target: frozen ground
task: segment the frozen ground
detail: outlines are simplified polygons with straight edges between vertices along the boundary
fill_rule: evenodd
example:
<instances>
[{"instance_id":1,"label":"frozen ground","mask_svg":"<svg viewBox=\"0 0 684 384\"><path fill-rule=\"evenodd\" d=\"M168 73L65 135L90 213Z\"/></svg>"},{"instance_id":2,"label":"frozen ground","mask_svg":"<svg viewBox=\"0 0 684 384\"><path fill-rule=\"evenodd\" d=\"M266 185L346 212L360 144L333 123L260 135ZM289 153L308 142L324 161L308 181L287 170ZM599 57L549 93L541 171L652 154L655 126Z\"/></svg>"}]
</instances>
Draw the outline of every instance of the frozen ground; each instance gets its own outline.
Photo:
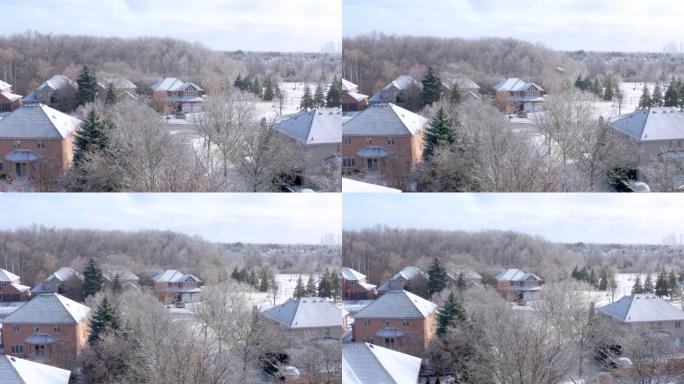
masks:
<instances>
[{"instance_id":1,"label":"frozen ground","mask_svg":"<svg viewBox=\"0 0 684 384\"><path fill-rule=\"evenodd\" d=\"M631 291L636 279L637 274L627 273L619 273L615 276L618 289L615 290L614 300L616 301L623 297L631 294ZM610 292L592 291L590 294L591 300L595 302L596 307L600 307L609 304L611 301L611 297ZM681 300L675 300L670 303L681 309L682 305ZM641 280L642 284L646 277L646 274L641 274ZM652 273L651 278L655 281L656 275ZM665 297L666 302L670 300Z\"/></svg>"}]
</instances>

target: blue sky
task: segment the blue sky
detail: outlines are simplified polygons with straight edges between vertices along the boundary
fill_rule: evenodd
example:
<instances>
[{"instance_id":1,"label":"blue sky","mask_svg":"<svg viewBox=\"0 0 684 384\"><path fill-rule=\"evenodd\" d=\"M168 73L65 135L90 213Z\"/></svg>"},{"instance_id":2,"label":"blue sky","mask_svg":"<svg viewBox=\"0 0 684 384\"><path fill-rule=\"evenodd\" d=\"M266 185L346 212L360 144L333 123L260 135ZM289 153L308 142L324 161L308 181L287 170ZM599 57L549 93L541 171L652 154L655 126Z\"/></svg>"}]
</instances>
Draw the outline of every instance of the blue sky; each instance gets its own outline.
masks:
<instances>
[{"instance_id":1,"label":"blue sky","mask_svg":"<svg viewBox=\"0 0 684 384\"><path fill-rule=\"evenodd\" d=\"M318 244L326 234L340 235L341 231L341 197L337 194L117 194L0 194L0 229L11 229L37 224L49 227L68 228L116 229L129 231L144 229L172 230L193 235L199 235L208 240L222 242L277 243L301 243Z\"/></svg>"},{"instance_id":2,"label":"blue sky","mask_svg":"<svg viewBox=\"0 0 684 384\"><path fill-rule=\"evenodd\" d=\"M482 37L512 37L533 42L540 42L552 48L564 50L637 51L661 51L666 43L684 41L684 31L681 27L681 22L684 18L684 7L680 1L672 0L645 1L641 0L528 0L522 2L503 0L433 0L429 1L403 0L343 0L343 35L349 36L376 31L388 34L475 38Z\"/></svg>"},{"instance_id":3,"label":"blue sky","mask_svg":"<svg viewBox=\"0 0 684 384\"><path fill-rule=\"evenodd\" d=\"M476 231L487 229L510 230L541 236L552 241L566 242L619 243L641 243L660 244L667 234L684 234L684 205L680 196L675 194L478 194L344 194L343 199L343 229L365 228L380 224L392 227Z\"/></svg>"},{"instance_id":4,"label":"blue sky","mask_svg":"<svg viewBox=\"0 0 684 384\"><path fill-rule=\"evenodd\" d=\"M324 44L331 42L339 44L341 37L341 0L256 0L203 0L199 1L173 0L24 0L18 1L0 0L0 14L2 18L0 33L5 35L24 32L29 29L44 33L132 37L141 35L152 36L166 36L201 42L213 48L225 50L280 51L298 51L319 52Z\"/></svg>"}]
</instances>

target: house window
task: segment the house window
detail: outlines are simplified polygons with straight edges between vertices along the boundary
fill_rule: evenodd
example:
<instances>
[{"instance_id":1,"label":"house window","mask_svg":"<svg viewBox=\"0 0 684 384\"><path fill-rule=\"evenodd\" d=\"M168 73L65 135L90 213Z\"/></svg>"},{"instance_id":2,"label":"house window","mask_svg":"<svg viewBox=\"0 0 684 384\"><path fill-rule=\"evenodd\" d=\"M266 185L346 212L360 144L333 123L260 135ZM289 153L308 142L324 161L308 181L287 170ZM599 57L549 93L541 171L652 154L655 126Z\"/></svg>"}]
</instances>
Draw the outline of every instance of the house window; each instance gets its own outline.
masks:
<instances>
[{"instance_id":1,"label":"house window","mask_svg":"<svg viewBox=\"0 0 684 384\"><path fill-rule=\"evenodd\" d=\"M353 158L343 158L343 160L342 164L343 168L354 168L355 166L355 158L351 157Z\"/></svg>"},{"instance_id":2,"label":"house window","mask_svg":"<svg viewBox=\"0 0 684 384\"><path fill-rule=\"evenodd\" d=\"M8 285L9 284L5 282L1 282L3 283L0 283L0 287L7 287Z\"/></svg>"},{"instance_id":3,"label":"house window","mask_svg":"<svg viewBox=\"0 0 684 384\"><path fill-rule=\"evenodd\" d=\"M395 139L392 137L391 137L387 139L387 144L390 145L395 145Z\"/></svg>"},{"instance_id":4,"label":"house window","mask_svg":"<svg viewBox=\"0 0 684 384\"><path fill-rule=\"evenodd\" d=\"M21 144L21 140L13 140L12 143L12 147L15 148L20 148Z\"/></svg>"},{"instance_id":5,"label":"house window","mask_svg":"<svg viewBox=\"0 0 684 384\"><path fill-rule=\"evenodd\" d=\"M675 328L681 328L681 321L675 321Z\"/></svg>"},{"instance_id":6,"label":"house window","mask_svg":"<svg viewBox=\"0 0 684 384\"><path fill-rule=\"evenodd\" d=\"M45 148L45 144L43 140L38 140L37 143L37 148Z\"/></svg>"},{"instance_id":7,"label":"house window","mask_svg":"<svg viewBox=\"0 0 684 384\"><path fill-rule=\"evenodd\" d=\"M389 326L389 321L385 321L387 320L383 321L383 324L385 327Z\"/></svg>"},{"instance_id":8,"label":"house window","mask_svg":"<svg viewBox=\"0 0 684 384\"><path fill-rule=\"evenodd\" d=\"M371 324L371 320L366 319L365 321L364 319L364 325L366 326L370 326Z\"/></svg>"},{"instance_id":9,"label":"house window","mask_svg":"<svg viewBox=\"0 0 684 384\"><path fill-rule=\"evenodd\" d=\"M12 344L11 347L11 353L14 354L22 354L23 352L23 345L21 344Z\"/></svg>"},{"instance_id":10,"label":"house window","mask_svg":"<svg viewBox=\"0 0 684 384\"><path fill-rule=\"evenodd\" d=\"M351 137L343 137L343 144L345 144L349 145L353 142L352 141Z\"/></svg>"},{"instance_id":11,"label":"house window","mask_svg":"<svg viewBox=\"0 0 684 384\"><path fill-rule=\"evenodd\" d=\"M385 347L388 348L393 349L394 347L395 342L394 338L385 338Z\"/></svg>"},{"instance_id":12,"label":"house window","mask_svg":"<svg viewBox=\"0 0 684 384\"><path fill-rule=\"evenodd\" d=\"M61 333L61 327L59 325L55 325L54 328L54 332L57 333Z\"/></svg>"},{"instance_id":13,"label":"house window","mask_svg":"<svg viewBox=\"0 0 684 384\"><path fill-rule=\"evenodd\" d=\"M410 324L409 320L403 320L403 326L407 326L407 328Z\"/></svg>"},{"instance_id":14,"label":"house window","mask_svg":"<svg viewBox=\"0 0 684 384\"><path fill-rule=\"evenodd\" d=\"M364 139L365 145L372 145L373 140L371 139L373 138L367 137Z\"/></svg>"},{"instance_id":15,"label":"house window","mask_svg":"<svg viewBox=\"0 0 684 384\"><path fill-rule=\"evenodd\" d=\"M4 165L2 161L0 161L0 171L2 171L4 167Z\"/></svg>"},{"instance_id":16,"label":"house window","mask_svg":"<svg viewBox=\"0 0 684 384\"><path fill-rule=\"evenodd\" d=\"M13 325L12 328L13 333L18 333L20 330L20 326L18 325Z\"/></svg>"},{"instance_id":17,"label":"house window","mask_svg":"<svg viewBox=\"0 0 684 384\"><path fill-rule=\"evenodd\" d=\"M34 328L34 332L39 332L40 331L39 326L35 326Z\"/></svg>"}]
</instances>

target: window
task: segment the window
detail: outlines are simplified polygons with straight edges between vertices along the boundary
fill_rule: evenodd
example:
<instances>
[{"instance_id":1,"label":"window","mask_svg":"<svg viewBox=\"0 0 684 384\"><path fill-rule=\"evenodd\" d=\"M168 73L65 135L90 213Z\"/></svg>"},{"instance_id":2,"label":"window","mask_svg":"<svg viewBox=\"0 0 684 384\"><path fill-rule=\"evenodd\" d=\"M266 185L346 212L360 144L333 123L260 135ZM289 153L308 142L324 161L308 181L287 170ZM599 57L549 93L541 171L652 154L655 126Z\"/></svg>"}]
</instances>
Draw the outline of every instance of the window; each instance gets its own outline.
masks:
<instances>
[{"instance_id":1,"label":"window","mask_svg":"<svg viewBox=\"0 0 684 384\"><path fill-rule=\"evenodd\" d=\"M61 327L59 325L55 325L54 328L54 332L57 333L61 333Z\"/></svg>"},{"instance_id":2,"label":"window","mask_svg":"<svg viewBox=\"0 0 684 384\"><path fill-rule=\"evenodd\" d=\"M681 321L675 321L675 328L681 328Z\"/></svg>"},{"instance_id":3,"label":"window","mask_svg":"<svg viewBox=\"0 0 684 384\"><path fill-rule=\"evenodd\" d=\"M385 347L388 348L393 349L394 347L395 342L394 338L385 338Z\"/></svg>"},{"instance_id":4,"label":"window","mask_svg":"<svg viewBox=\"0 0 684 384\"><path fill-rule=\"evenodd\" d=\"M343 144L345 144L349 145L353 142L352 141L351 137L343 137Z\"/></svg>"},{"instance_id":5,"label":"window","mask_svg":"<svg viewBox=\"0 0 684 384\"><path fill-rule=\"evenodd\" d=\"M366 320L368 319L364 320L364 325L366 326L370 326L371 324L371 320Z\"/></svg>"},{"instance_id":6,"label":"window","mask_svg":"<svg viewBox=\"0 0 684 384\"><path fill-rule=\"evenodd\" d=\"M20 326L18 325L13 325L12 328L13 333L18 333L20 330Z\"/></svg>"},{"instance_id":7,"label":"window","mask_svg":"<svg viewBox=\"0 0 684 384\"><path fill-rule=\"evenodd\" d=\"M391 137L387 139L387 144L390 145L395 145L395 141L393 137Z\"/></svg>"},{"instance_id":8,"label":"window","mask_svg":"<svg viewBox=\"0 0 684 384\"><path fill-rule=\"evenodd\" d=\"M12 147L15 148L20 148L21 144L21 140L13 140L12 143Z\"/></svg>"},{"instance_id":9,"label":"window","mask_svg":"<svg viewBox=\"0 0 684 384\"><path fill-rule=\"evenodd\" d=\"M389 321L385 320L384 322L383 320L383 324L385 327L389 326Z\"/></svg>"},{"instance_id":10,"label":"window","mask_svg":"<svg viewBox=\"0 0 684 384\"><path fill-rule=\"evenodd\" d=\"M409 320L403 320L403 326L409 326L410 324Z\"/></svg>"},{"instance_id":11,"label":"window","mask_svg":"<svg viewBox=\"0 0 684 384\"><path fill-rule=\"evenodd\" d=\"M9 284L5 282L1 282L0 285L0 287L7 287L8 285Z\"/></svg>"},{"instance_id":12,"label":"window","mask_svg":"<svg viewBox=\"0 0 684 384\"><path fill-rule=\"evenodd\" d=\"M11 347L11 353L14 354L22 354L23 352L23 345L21 344L12 344Z\"/></svg>"},{"instance_id":13,"label":"window","mask_svg":"<svg viewBox=\"0 0 684 384\"><path fill-rule=\"evenodd\" d=\"M2 161L0 161L0 171L2 171L4 167L4 165Z\"/></svg>"},{"instance_id":14,"label":"window","mask_svg":"<svg viewBox=\"0 0 684 384\"><path fill-rule=\"evenodd\" d=\"M39 326L35 326L34 328L34 332L39 332L40 331Z\"/></svg>"},{"instance_id":15,"label":"window","mask_svg":"<svg viewBox=\"0 0 684 384\"><path fill-rule=\"evenodd\" d=\"M37 143L37 148L45 148L45 144L43 140L38 140Z\"/></svg>"},{"instance_id":16,"label":"window","mask_svg":"<svg viewBox=\"0 0 684 384\"><path fill-rule=\"evenodd\" d=\"M364 139L365 145L372 145L373 141L372 138L368 137L367 137Z\"/></svg>"},{"instance_id":17,"label":"window","mask_svg":"<svg viewBox=\"0 0 684 384\"><path fill-rule=\"evenodd\" d=\"M343 158L342 164L343 168L354 168L355 166L355 158L351 157L353 158Z\"/></svg>"}]
</instances>

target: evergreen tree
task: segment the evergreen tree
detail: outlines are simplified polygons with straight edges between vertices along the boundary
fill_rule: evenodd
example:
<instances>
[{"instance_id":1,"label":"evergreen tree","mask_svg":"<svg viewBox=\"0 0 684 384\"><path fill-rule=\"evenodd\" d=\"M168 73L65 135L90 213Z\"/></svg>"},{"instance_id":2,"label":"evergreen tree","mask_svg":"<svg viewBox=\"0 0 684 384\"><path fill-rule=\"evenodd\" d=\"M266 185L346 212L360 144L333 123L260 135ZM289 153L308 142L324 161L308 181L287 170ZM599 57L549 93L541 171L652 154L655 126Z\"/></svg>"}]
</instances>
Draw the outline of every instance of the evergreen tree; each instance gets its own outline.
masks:
<instances>
[{"instance_id":1,"label":"evergreen tree","mask_svg":"<svg viewBox=\"0 0 684 384\"><path fill-rule=\"evenodd\" d=\"M639 101L639 108L646 109L651 108L653 103L651 98L650 91L647 85L645 85L643 89L642 94Z\"/></svg>"},{"instance_id":2,"label":"evergreen tree","mask_svg":"<svg viewBox=\"0 0 684 384\"><path fill-rule=\"evenodd\" d=\"M465 310L461 302L456 297L454 293L451 291L449 295L438 312L438 323L437 334L440 336L445 336L449 327L456 325L459 322L465 321L466 315Z\"/></svg>"},{"instance_id":3,"label":"evergreen tree","mask_svg":"<svg viewBox=\"0 0 684 384\"><path fill-rule=\"evenodd\" d=\"M677 83L673 77L666 90L664 96L663 105L666 107L675 107L679 106L679 97L677 89Z\"/></svg>"},{"instance_id":4,"label":"evergreen tree","mask_svg":"<svg viewBox=\"0 0 684 384\"><path fill-rule=\"evenodd\" d=\"M75 135L74 164L79 167L86 158L86 154L93 152L107 152L109 144L109 133L110 127L108 123L102 120L94 108L90 108L85 120L81 123Z\"/></svg>"},{"instance_id":5,"label":"evergreen tree","mask_svg":"<svg viewBox=\"0 0 684 384\"><path fill-rule=\"evenodd\" d=\"M319 282L318 289L318 295L324 298L333 297L332 288L332 276L327 267Z\"/></svg>"},{"instance_id":6,"label":"evergreen tree","mask_svg":"<svg viewBox=\"0 0 684 384\"><path fill-rule=\"evenodd\" d=\"M641 282L640 276L638 273L635 282L634 286L633 284L631 295L640 294L644 293L644 289Z\"/></svg>"},{"instance_id":7,"label":"evergreen tree","mask_svg":"<svg viewBox=\"0 0 684 384\"><path fill-rule=\"evenodd\" d=\"M260 83L258 79L258 77L255 77L251 90L257 97L262 98L263 98L263 90Z\"/></svg>"},{"instance_id":8,"label":"evergreen tree","mask_svg":"<svg viewBox=\"0 0 684 384\"><path fill-rule=\"evenodd\" d=\"M107 296L105 296L100 303L90 321L90 334L88 339L89 345L95 345L100 341L104 332L109 331L117 331L120 327L120 319L118 314L110 302Z\"/></svg>"},{"instance_id":9,"label":"evergreen tree","mask_svg":"<svg viewBox=\"0 0 684 384\"><path fill-rule=\"evenodd\" d=\"M465 277L463 272L462 272L460 273L459 273L457 281L457 288L460 290L464 290L467 286Z\"/></svg>"},{"instance_id":10,"label":"evergreen tree","mask_svg":"<svg viewBox=\"0 0 684 384\"><path fill-rule=\"evenodd\" d=\"M678 105L680 109L684 109L684 81L678 78L677 83L677 87Z\"/></svg>"},{"instance_id":11,"label":"evergreen tree","mask_svg":"<svg viewBox=\"0 0 684 384\"><path fill-rule=\"evenodd\" d=\"M112 287L111 289L114 294L117 295L123 292L123 287L119 274L117 273L114 277L113 281L112 282Z\"/></svg>"},{"instance_id":12,"label":"evergreen tree","mask_svg":"<svg viewBox=\"0 0 684 384\"><path fill-rule=\"evenodd\" d=\"M238 280L239 282L248 283L249 277L249 272L245 266L243 266L240 271Z\"/></svg>"},{"instance_id":13,"label":"evergreen tree","mask_svg":"<svg viewBox=\"0 0 684 384\"><path fill-rule=\"evenodd\" d=\"M238 74L237 78L234 81L233 86L239 89L243 90L243 81L241 77L241 74Z\"/></svg>"},{"instance_id":14,"label":"evergreen tree","mask_svg":"<svg viewBox=\"0 0 684 384\"><path fill-rule=\"evenodd\" d=\"M655 288L650 274L647 274L646 278L644 282L644 286L643 293L649 294L653 294L655 292Z\"/></svg>"},{"instance_id":15,"label":"evergreen tree","mask_svg":"<svg viewBox=\"0 0 684 384\"><path fill-rule=\"evenodd\" d=\"M614 86L611 78L608 76L605 80L604 85L604 89L603 100L606 101L610 101L613 99L614 95Z\"/></svg>"},{"instance_id":16,"label":"evergreen tree","mask_svg":"<svg viewBox=\"0 0 684 384\"><path fill-rule=\"evenodd\" d=\"M312 275L309 275L305 290L306 290L306 296L311 297L316 297L317 295L316 283L315 282Z\"/></svg>"},{"instance_id":17,"label":"evergreen tree","mask_svg":"<svg viewBox=\"0 0 684 384\"><path fill-rule=\"evenodd\" d=\"M88 66L84 66L77 79L77 86L78 86L76 98L78 106L84 105L91 102L95 101L97 90L97 82L95 77Z\"/></svg>"},{"instance_id":18,"label":"evergreen tree","mask_svg":"<svg viewBox=\"0 0 684 384\"><path fill-rule=\"evenodd\" d=\"M449 101L451 105L458 105L462 103L462 96L460 91L456 82L454 82Z\"/></svg>"},{"instance_id":19,"label":"evergreen tree","mask_svg":"<svg viewBox=\"0 0 684 384\"><path fill-rule=\"evenodd\" d=\"M341 81L338 81L337 77L335 76L326 96L326 107L331 108L339 108L341 104Z\"/></svg>"},{"instance_id":20,"label":"evergreen tree","mask_svg":"<svg viewBox=\"0 0 684 384\"><path fill-rule=\"evenodd\" d=\"M428 162L434 154L436 148L447 145L448 146L454 145L456 141L456 136L454 128L454 124L451 120L441 106L437 113L425 131L423 142L424 140L423 159Z\"/></svg>"},{"instance_id":21,"label":"evergreen tree","mask_svg":"<svg viewBox=\"0 0 684 384\"><path fill-rule=\"evenodd\" d=\"M606 268L603 268L601 272L599 285L598 289L604 291L608 290L608 274Z\"/></svg>"},{"instance_id":22,"label":"evergreen tree","mask_svg":"<svg viewBox=\"0 0 684 384\"><path fill-rule=\"evenodd\" d=\"M584 87L584 82L580 73L574 83L574 86L579 89L581 90L585 90Z\"/></svg>"},{"instance_id":23,"label":"evergreen tree","mask_svg":"<svg viewBox=\"0 0 684 384\"><path fill-rule=\"evenodd\" d=\"M105 96L105 105L110 106L116 104L118 101L118 96L114 87L113 83L109 83L107 86Z\"/></svg>"},{"instance_id":24,"label":"evergreen tree","mask_svg":"<svg viewBox=\"0 0 684 384\"><path fill-rule=\"evenodd\" d=\"M250 272L248 280L248 282L252 287L257 288L258 288L259 284L259 281L256 273L254 269L253 268Z\"/></svg>"},{"instance_id":25,"label":"evergreen tree","mask_svg":"<svg viewBox=\"0 0 684 384\"><path fill-rule=\"evenodd\" d=\"M664 269L663 269L656 279L655 288L655 294L660 297L667 296L669 292L669 286L668 282L667 275Z\"/></svg>"},{"instance_id":26,"label":"evergreen tree","mask_svg":"<svg viewBox=\"0 0 684 384\"><path fill-rule=\"evenodd\" d=\"M672 297L678 293L678 284L677 277L674 271L675 270L670 270L669 274L668 275L668 294L671 298Z\"/></svg>"},{"instance_id":27,"label":"evergreen tree","mask_svg":"<svg viewBox=\"0 0 684 384\"><path fill-rule=\"evenodd\" d=\"M306 295L306 289L303 283L301 273L298 278L296 286L294 290L294 297L297 298L305 297Z\"/></svg>"},{"instance_id":28,"label":"evergreen tree","mask_svg":"<svg viewBox=\"0 0 684 384\"><path fill-rule=\"evenodd\" d=\"M662 107L663 105L663 96L660 85L656 84L653 91L652 98L651 96L652 104L651 102L652 107Z\"/></svg>"},{"instance_id":29,"label":"evergreen tree","mask_svg":"<svg viewBox=\"0 0 684 384\"><path fill-rule=\"evenodd\" d=\"M313 100L313 104L315 108L321 108L325 107L325 93L324 95L322 84L318 83L314 93Z\"/></svg>"},{"instance_id":30,"label":"evergreen tree","mask_svg":"<svg viewBox=\"0 0 684 384\"><path fill-rule=\"evenodd\" d=\"M314 108L314 102L309 86L305 84L305 88L304 93L300 102L300 109L304 110L308 110Z\"/></svg>"},{"instance_id":31,"label":"evergreen tree","mask_svg":"<svg viewBox=\"0 0 684 384\"><path fill-rule=\"evenodd\" d=\"M434 71L432 67L428 67L428 71L422 81L423 88L422 91L422 103L424 106L431 105L435 102L439 101L441 96L441 81L438 74Z\"/></svg>"},{"instance_id":32,"label":"evergreen tree","mask_svg":"<svg viewBox=\"0 0 684 384\"><path fill-rule=\"evenodd\" d=\"M260 279L259 288L258 288L260 292L268 292L269 288L269 283L270 283L268 270L266 268L262 268L261 272L260 273Z\"/></svg>"},{"instance_id":33,"label":"evergreen tree","mask_svg":"<svg viewBox=\"0 0 684 384\"><path fill-rule=\"evenodd\" d=\"M431 297L435 293L441 292L448 284L448 276L445 268L441 264L438 258L436 256L428 270L428 293Z\"/></svg>"},{"instance_id":34,"label":"evergreen tree","mask_svg":"<svg viewBox=\"0 0 684 384\"><path fill-rule=\"evenodd\" d=\"M336 300L341 297L341 282L340 277L338 273L332 273L331 272L329 282L330 280L330 292L333 299Z\"/></svg>"},{"instance_id":35,"label":"evergreen tree","mask_svg":"<svg viewBox=\"0 0 684 384\"><path fill-rule=\"evenodd\" d=\"M272 80L270 77L267 77L265 81L265 88L263 96L263 100L266 101L272 101L275 97Z\"/></svg>"},{"instance_id":36,"label":"evergreen tree","mask_svg":"<svg viewBox=\"0 0 684 384\"><path fill-rule=\"evenodd\" d=\"M231 278L232 278L237 281L240 281L240 273L238 269L237 265L236 265L233 270L231 274Z\"/></svg>"},{"instance_id":37,"label":"evergreen tree","mask_svg":"<svg viewBox=\"0 0 684 384\"><path fill-rule=\"evenodd\" d=\"M594 78L591 88L592 93L593 93L599 97L601 97L602 93L602 88L598 78Z\"/></svg>"},{"instance_id":38,"label":"evergreen tree","mask_svg":"<svg viewBox=\"0 0 684 384\"><path fill-rule=\"evenodd\" d=\"M103 289L104 279L101 270L97 266L93 259L91 258L88 265L83 273L84 282L83 280L83 296L87 298L87 297L95 294Z\"/></svg>"},{"instance_id":39,"label":"evergreen tree","mask_svg":"<svg viewBox=\"0 0 684 384\"><path fill-rule=\"evenodd\" d=\"M588 279L588 283L594 288L598 286L598 279L596 275L595 270L592 268L591 267Z\"/></svg>"}]
</instances>

